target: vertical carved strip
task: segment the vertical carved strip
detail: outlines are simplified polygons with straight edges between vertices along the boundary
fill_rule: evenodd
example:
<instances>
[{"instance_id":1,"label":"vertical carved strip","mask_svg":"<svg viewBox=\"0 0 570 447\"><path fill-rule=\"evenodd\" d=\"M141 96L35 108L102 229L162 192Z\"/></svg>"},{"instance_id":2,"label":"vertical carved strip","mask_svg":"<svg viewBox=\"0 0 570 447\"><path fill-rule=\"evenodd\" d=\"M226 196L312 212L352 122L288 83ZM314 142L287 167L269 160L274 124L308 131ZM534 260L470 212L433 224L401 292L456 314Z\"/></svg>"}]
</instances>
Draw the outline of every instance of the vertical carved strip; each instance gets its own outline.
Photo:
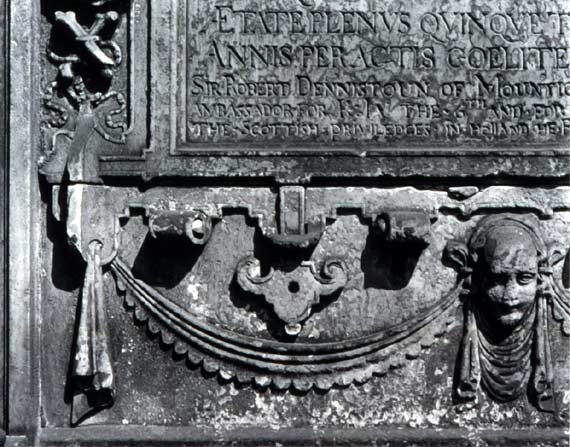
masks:
<instances>
[{"instance_id":1,"label":"vertical carved strip","mask_svg":"<svg viewBox=\"0 0 570 447\"><path fill-rule=\"evenodd\" d=\"M39 342L39 327L36 323L40 304L38 265L41 233L38 222L41 210L34 149L37 144L35 128L36 122L34 72L34 64L30 64L36 49L38 3L31 0L9 1L9 52L10 56L9 73L9 97L13 99L9 113L9 137L8 170L9 186L8 197L9 205L8 226L10 233L8 248L8 310L7 325L9 332L7 340L8 366L7 412L8 432L13 436L24 436L36 432L39 419L39 382L40 360L36 350Z\"/></svg>"},{"instance_id":2,"label":"vertical carved strip","mask_svg":"<svg viewBox=\"0 0 570 447\"><path fill-rule=\"evenodd\" d=\"M548 322L547 301L545 296L541 296L538 301L538 306L535 341L534 348L534 369L532 381L534 389L536 393L537 406L544 411L553 411L552 403L553 393L552 385L553 383L553 375L551 365L551 354L550 343L548 335Z\"/></svg>"},{"instance_id":3,"label":"vertical carved strip","mask_svg":"<svg viewBox=\"0 0 570 447\"><path fill-rule=\"evenodd\" d=\"M103 284L103 278L100 255L102 246L97 240L89 244L89 250L87 254L87 266L80 304L80 315L77 336L75 343L75 354L72 367L72 375L75 394L73 401L72 423L78 423L92 412L112 406L114 399L114 377L108 341Z\"/></svg>"},{"instance_id":4,"label":"vertical carved strip","mask_svg":"<svg viewBox=\"0 0 570 447\"><path fill-rule=\"evenodd\" d=\"M0 67L2 67L0 77L0 264L2 267L0 274L0 320L1 324L0 335L0 406L3 409L0 412L0 445L4 445L5 433L5 401L6 379L5 363L6 357L5 342L7 337L5 320L6 316L6 294L7 280L5 271L6 261L6 250L7 230L6 226L7 210L6 170L7 166L6 161L7 150L6 139L7 130L6 125L7 100L6 81L8 73L6 61L6 37L7 31L6 8L0 8Z\"/></svg>"},{"instance_id":5,"label":"vertical carved strip","mask_svg":"<svg viewBox=\"0 0 570 447\"><path fill-rule=\"evenodd\" d=\"M479 354L477 325L472 307L474 307L470 299L466 305L466 320L461 349L459 381L456 392L461 401L468 407L477 402L477 393L479 388L481 377L481 372Z\"/></svg>"}]
</instances>

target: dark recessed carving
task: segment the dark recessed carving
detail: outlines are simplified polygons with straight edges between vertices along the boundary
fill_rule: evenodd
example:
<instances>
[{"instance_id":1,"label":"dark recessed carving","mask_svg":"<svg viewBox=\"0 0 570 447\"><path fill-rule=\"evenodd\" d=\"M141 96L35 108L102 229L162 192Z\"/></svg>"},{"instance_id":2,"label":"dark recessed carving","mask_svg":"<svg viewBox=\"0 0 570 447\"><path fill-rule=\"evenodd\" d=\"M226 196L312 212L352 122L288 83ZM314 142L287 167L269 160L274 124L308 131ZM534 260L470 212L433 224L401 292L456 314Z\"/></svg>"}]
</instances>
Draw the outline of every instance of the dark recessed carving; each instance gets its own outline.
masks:
<instances>
[{"instance_id":1,"label":"dark recessed carving","mask_svg":"<svg viewBox=\"0 0 570 447\"><path fill-rule=\"evenodd\" d=\"M99 76L105 80L111 79L115 68L122 62L122 50L115 42L102 36L112 36L119 20L119 14L115 11L110 11L95 14L94 24L87 28L79 23L74 11L55 11L55 23L63 29L72 43L68 48L67 54L63 55L57 54L52 50L48 50L48 57L52 63L59 64L59 81L63 88L69 86L82 71L88 70L90 76Z\"/></svg>"}]
</instances>

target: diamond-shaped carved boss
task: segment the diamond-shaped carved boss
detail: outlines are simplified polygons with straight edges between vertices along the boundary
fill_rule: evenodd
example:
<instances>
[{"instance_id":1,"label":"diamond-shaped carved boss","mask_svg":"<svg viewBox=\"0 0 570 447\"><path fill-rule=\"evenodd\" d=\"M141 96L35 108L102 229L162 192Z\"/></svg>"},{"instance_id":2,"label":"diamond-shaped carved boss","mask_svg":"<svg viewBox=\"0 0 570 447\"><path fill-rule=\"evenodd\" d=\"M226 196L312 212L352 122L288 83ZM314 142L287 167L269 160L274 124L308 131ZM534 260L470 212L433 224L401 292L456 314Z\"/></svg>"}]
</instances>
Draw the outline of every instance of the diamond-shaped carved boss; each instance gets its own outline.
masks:
<instances>
[{"instance_id":1,"label":"diamond-shaped carved boss","mask_svg":"<svg viewBox=\"0 0 570 447\"><path fill-rule=\"evenodd\" d=\"M323 263L320 274L313 262L305 261L290 273L271 268L267 275L262 276L259 261L253 257L247 257L242 259L237 267L237 281L241 288L256 295L262 295L266 301L272 306L278 318L284 323L287 334L292 336L297 335L301 332L303 322L310 317L312 308L320 302L322 296L329 296L342 289L347 283L347 277L346 268L341 260L334 258L328 259Z\"/></svg>"}]
</instances>

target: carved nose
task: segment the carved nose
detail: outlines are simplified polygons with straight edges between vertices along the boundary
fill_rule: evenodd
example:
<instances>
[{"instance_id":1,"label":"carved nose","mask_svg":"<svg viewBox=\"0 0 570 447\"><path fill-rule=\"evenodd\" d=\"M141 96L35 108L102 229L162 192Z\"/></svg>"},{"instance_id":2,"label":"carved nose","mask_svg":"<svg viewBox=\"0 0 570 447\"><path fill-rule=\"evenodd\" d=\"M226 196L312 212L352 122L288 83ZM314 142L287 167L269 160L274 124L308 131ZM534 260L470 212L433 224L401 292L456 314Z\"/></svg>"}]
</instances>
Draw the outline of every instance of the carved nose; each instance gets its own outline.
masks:
<instances>
[{"instance_id":1,"label":"carved nose","mask_svg":"<svg viewBox=\"0 0 570 447\"><path fill-rule=\"evenodd\" d=\"M509 279L505 286L503 294L503 302L510 304L515 304L518 300L517 287L516 280L514 279Z\"/></svg>"}]
</instances>

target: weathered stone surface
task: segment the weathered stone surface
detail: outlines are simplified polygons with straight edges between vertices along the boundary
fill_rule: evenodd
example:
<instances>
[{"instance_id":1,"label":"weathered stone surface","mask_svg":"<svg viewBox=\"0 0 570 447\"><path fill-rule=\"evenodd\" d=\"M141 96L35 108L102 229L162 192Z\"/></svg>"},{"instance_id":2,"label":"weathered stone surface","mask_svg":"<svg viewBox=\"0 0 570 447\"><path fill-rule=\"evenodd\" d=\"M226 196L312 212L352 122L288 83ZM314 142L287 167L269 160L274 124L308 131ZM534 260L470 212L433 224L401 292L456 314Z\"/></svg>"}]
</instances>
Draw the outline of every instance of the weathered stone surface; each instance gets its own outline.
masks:
<instances>
[{"instance_id":1,"label":"weathered stone surface","mask_svg":"<svg viewBox=\"0 0 570 447\"><path fill-rule=\"evenodd\" d=\"M570 198L568 152L570 125L570 9L564 1L285 0L193 1L124 0L8 1L10 32L9 128L0 139L9 136L7 300L0 372L6 366L6 400L0 392L9 445L213 445L568 446L570 391Z\"/></svg>"},{"instance_id":2,"label":"weathered stone surface","mask_svg":"<svg viewBox=\"0 0 570 447\"><path fill-rule=\"evenodd\" d=\"M52 181L61 178L76 125L87 112L94 133L81 135L85 153L83 179L97 182L101 176L141 176L145 178L185 176L273 177L291 183L317 177L343 177L412 176L418 173L431 177L505 175L558 177L569 170L563 150L568 141L569 10L565 2L503 2L387 1L241 1L236 3L168 1L150 7L144 0L106 2L68 11L53 1L45 0L44 35L49 63L42 67L44 89L42 170ZM97 169L92 158L102 157Z\"/></svg>"},{"instance_id":3,"label":"weathered stone surface","mask_svg":"<svg viewBox=\"0 0 570 447\"><path fill-rule=\"evenodd\" d=\"M2 92L0 99L0 177L2 180L2 185L0 188L1 205L0 220L0 265L6 266L6 228L5 228L7 204L6 176L7 144L7 140L6 136L7 130L6 122L7 102L7 90L6 81L7 77L6 50L7 47L6 42L7 29L6 22L6 12L3 7L0 13L0 66L4 67L0 81L0 92ZM2 362L0 369L0 376L3 378L1 384L2 390L0 393L0 404L1 408L5 408L5 392L6 388L5 377L5 362ZM4 443L5 431L5 415L3 411L0 414L0 443ZM0 290L3 298L6 296L6 288L7 286L4 272L0 277ZM6 317L4 301L2 298L0 308L0 321L4 322ZM2 342L0 342L0 358L5 359L5 336L2 336ZM0 330L0 334L3 334L3 324Z\"/></svg>"},{"instance_id":4,"label":"weathered stone surface","mask_svg":"<svg viewBox=\"0 0 570 447\"><path fill-rule=\"evenodd\" d=\"M160 34L177 33L177 113L178 145L203 142L268 144L272 142L347 143L471 143L528 145L568 140L568 92L567 75L570 64L568 49L568 11L563 3L554 2L540 6L533 2L493 2L397 1L377 2L336 0L306 2L295 0L268 3L253 0L229 4L214 2L199 6L191 2L181 2L174 5L178 28Z\"/></svg>"},{"instance_id":5,"label":"weathered stone surface","mask_svg":"<svg viewBox=\"0 0 570 447\"><path fill-rule=\"evenodd\" d=\"M225 432L254 426L266 429L308 427L317 430L382 427L460 429L472 430L497 427L522 428L537 424L565 424L568 356L567 320L562 320L558 302L567 305L561 281L563 265L560 254L541 262L539 271L528 273L544 287L554 287L551 301L535 301L547 307L549 330L532 322L536 337L547 336L549 345L548 377L556 377L549 402L555 414L541 412L534 391L525 392L530 375L521 376L525 386L501 404L485 385L474 389L478 404L465 409L455 391L462 366L462 326L469 323L463 316L467 298L454 300L440 324L429 323L420 340L410 335L392 343L392 349L376 348L382 359L363 364L357 358L336 372L334 363L323 370L318 363L304 367L304 375L292 365L272 367L244 359L237 362L231 351L212 350L218 342L188 338L172 322L151 311L150 302L168 304L179 317L194 321L185 331L201 326L211 334L234 333L233 340L270 355L270 344L278 343L287 358L300 360L303 349L312 350L314 359L322 355L319 343L338 345L378 334L421 317L459 284L466 295L480 285L479 275L468 281L460 267L458 278L448 262L442 263L446 246L455 241L477 240L488 219L479 214L490 210L516 228L529 224L540 240L540 260L546 243L568 249L569 189L523 191L519 188L490 187L464 201L444 192L421 191L410 188L306 188L305 219L315 222L323 212L327 225L321 237L309 250L275 246L268 226L275 221L275 193L268 189L230 188L155 188L142 193L134 189L87 187L84 192L85 209L93 207L131 217L122 224L118 262L112 262L120 293L113 288L111 275L106 276L109 328L118 379L113 410L96 415L88 423L175 425L211 428L223 438ZM291 266L309 260L317 262L330 256L343 258L349 281L333 300L322 302L303 323L299 334L288 334L271 305L237 287L235 273L242 258L253 252L262 260L261 269L278 268L281 275L295 277ZM163 209L169 215L198 207L214 221L211 235L204 245L194 245L184 233L152 236L138 210L143 206L157 217ZM413 245L414 237L393 240L372 224L383 209L388 211L400 203L430 217L428 244ZM58 337L69 340L76 294L52 291L55 300L67 295L65 306L46 303L44 310L47 322L68 321ZM66 359L43 376L50 402L63 389ZM66 427L67 409L55 404L44 407L47 427ZM71 237L78 242L98 229L104 230L100 238L113 233L112 227L83 227L83 233ZM43 349L46 360L55 355L52 332ZM248 203L247 212L232 208L239 203ZM515 242L503 238L508 247L518 250ZM132 310L135 322L145 322L137 328L130 323ZM542 300L546 298L535 288L532 296ZM68 255L54 253L54 263ZM505 254L504 261L522 259ZM499 220L499 228L511 228ZM53 278L44 284L51 290ZM120 294L127 292L125 305Z\"/></svg>"}]
</instances>

